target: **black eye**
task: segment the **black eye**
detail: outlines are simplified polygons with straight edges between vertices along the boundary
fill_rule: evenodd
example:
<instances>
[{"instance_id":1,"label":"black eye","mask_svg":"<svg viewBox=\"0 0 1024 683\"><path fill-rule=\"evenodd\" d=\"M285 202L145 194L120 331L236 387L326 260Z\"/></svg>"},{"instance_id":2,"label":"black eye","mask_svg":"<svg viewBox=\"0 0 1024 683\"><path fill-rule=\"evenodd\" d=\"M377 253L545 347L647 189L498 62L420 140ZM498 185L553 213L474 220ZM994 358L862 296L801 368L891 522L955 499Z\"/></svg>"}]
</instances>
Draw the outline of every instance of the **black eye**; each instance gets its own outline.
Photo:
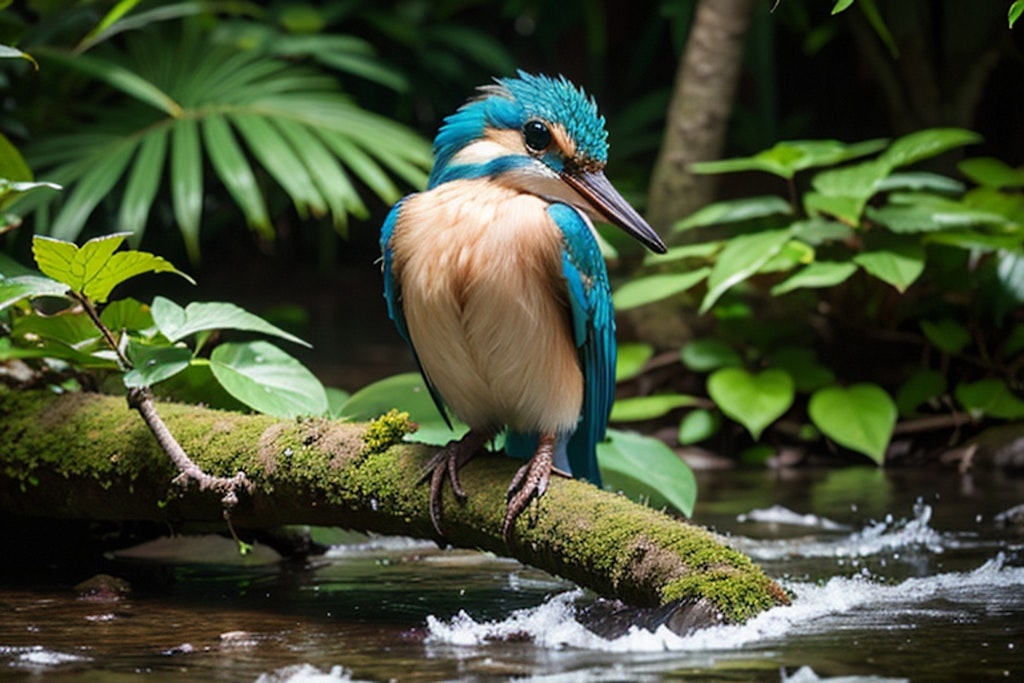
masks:
<instances>
[{"instance_id":1,"label":"black eye","mask_svg":"<svg viewBox=\"0 0 1024 683\"><path fill-rule=\"evenodd\" d=\"M530 120L525 123L522 130L526 147L533 152L539 153L545 151L550 145L552 141L551 133L548 127L542 122L538 120Z\"/></svg>"}]
</instances>

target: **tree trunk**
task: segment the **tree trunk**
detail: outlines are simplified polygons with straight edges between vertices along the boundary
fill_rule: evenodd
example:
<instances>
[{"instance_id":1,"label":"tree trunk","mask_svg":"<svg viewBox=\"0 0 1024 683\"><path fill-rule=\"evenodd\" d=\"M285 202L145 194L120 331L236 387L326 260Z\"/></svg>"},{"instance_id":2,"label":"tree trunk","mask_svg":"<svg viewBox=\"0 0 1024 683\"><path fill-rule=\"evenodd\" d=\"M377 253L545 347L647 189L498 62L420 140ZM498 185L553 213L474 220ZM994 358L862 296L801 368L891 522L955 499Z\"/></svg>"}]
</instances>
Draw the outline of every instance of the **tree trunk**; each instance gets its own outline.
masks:
<instances>
[{"instance_id":1,"label":"tree trunk","mask_svg":"<svg viewBox=\"0 0 1024 683\"><path fill-rule=\"evenodd\" d=\"M463 468L461 480L469 499L459 503L447 485L442 518L447 541L457 547L488 550L517 559L637 608L669 608L675 623L693 627L720 622L740 622L768 608L788 602L787 595L754 564L710 532L579 481L554 477L546 494L519 518L511 548L501 538L505 491L518 463L501 456L481 456ZM157 406L168 427L197 464L211 474L229 476L243 470L253 486L230 513L234 525L257 528L288 524L324 525L426 538L435 537L428 513L428 490L419 480L432 449L402 442L410 423L395 412L368 424L352 424L316 418L284 421L261 415L245 415L163 402ZM172 484L176 472L136 413L127 409L124 399L87 393L53 394L0 388L0 515L104 520L215 521L224 518L218 494Z\"/></svg>"},{"instance_id":2,"label":"tree trunk","mask_svg":"<svg viewBox=\"0 0 1024 683\"><path fill-rule=\"evenodd\" d=\"M713 176L696 176L688 169L693 162L718 158L721 154L734 97L741 69L745 38L755 6L754 0L701 0L679 65L663 141L653 172L647 208L647 219L660 234L665 235L672 224L713 200L715 181Z\"/></svg>"}]
</instances>

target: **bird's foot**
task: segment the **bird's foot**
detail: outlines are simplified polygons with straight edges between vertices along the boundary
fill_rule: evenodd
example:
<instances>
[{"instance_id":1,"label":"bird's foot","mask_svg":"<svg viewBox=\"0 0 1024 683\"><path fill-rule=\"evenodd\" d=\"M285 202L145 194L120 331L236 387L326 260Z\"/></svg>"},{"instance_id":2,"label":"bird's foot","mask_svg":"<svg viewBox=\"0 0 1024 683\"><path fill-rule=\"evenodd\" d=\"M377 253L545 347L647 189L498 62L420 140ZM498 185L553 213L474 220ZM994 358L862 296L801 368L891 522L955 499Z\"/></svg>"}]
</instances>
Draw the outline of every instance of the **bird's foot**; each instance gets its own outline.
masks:
<instances>
[{"instance_id":1,"label":"bird's foot","mask_svg":"<svg viewBox=\"0 0 1024 683\"><path fill-rule=\"evenodd\" d=\"M537 450L529 462L522 466L514 476L506 494L507 500L506 514L502 526L502 536L509 545L516 520L534 498L540 498L547 490L551 474L564 474L553 467L553 456L557 437L553 434L545 434L540 437Z\"/></svg>"},{"instance_id":2,"label":"bird's foot","mask_svg":"<svg viewBox=\"0 0 1024 683\"><path fill-rule=\"evenodd\" d=\"M447 476L457 499L464 500L467 496L461 486L458 474L460 469L473 458L490 438L490 434L470 430L462 439L450 443L436 453L427 464L425 472L420 481L430 480L430 494L429 513L432 524L440 537L444 537L440 522L442 513L443 487L444 480Z\"/></svg>"}]
</instances>

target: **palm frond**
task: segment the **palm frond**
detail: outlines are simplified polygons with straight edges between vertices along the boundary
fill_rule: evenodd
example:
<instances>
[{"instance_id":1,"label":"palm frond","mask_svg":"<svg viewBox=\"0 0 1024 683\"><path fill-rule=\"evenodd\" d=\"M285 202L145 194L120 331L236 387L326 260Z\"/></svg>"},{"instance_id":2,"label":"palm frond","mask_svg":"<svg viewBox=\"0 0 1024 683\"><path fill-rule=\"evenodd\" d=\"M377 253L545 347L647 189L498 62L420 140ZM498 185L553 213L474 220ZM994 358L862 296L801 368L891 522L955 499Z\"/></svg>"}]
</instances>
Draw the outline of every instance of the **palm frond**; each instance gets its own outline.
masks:
<instances>
[{"instance_id":1,"label":"palm frond","mask_svg":"<svg viewBox=\"0 0 1024 683\"><path fill-rule=\"evenodd\" d=\"M121 54L106 44L100 53L69 60L63 52L54 58L63 65L104 83L127 98L125 107L115 107L71 136L44 140L26 151L39 176L63 184L66 190L49 231L69 239L77 237L89 216L107 195L119 202L116 226L140 236L159 196L170 196L174 216L191 257L197 259L204 204L204 167L208 164L251 228L266 238L273 237L267 192L279 187L302 217L327 217L343 232L351 215L365 217L369 211L352 179L356 179L386 203L401 196L396 179L413 186L423 186L432 160L428 142L407 128L364 109L339 90L335 78L255 51L241 51L214 44L193 28L186 28L179 37L140 31ZM41 196L32 207L39 212L52 197ZM348 43L354 54L363 48L357 43Z\"/></svg>"}]
</instances>

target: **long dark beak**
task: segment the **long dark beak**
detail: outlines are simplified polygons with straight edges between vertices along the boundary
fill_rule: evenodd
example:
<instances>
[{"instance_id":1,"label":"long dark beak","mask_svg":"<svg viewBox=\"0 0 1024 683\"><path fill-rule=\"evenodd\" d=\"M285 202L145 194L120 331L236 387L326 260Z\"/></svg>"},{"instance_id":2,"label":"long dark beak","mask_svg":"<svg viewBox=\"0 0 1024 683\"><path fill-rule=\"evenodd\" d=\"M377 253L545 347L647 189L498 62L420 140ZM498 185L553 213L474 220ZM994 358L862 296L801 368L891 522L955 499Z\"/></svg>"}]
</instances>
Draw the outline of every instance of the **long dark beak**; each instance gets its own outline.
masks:
<instances>
[{"instance_id":1,"label":"long dark beak","mask_svg":"<svg viewBox=\"0 0 1024 683\"><path fill-rule=\"evenodd\" d=\"M653 229L633 208L610 183L602 171L593 171L572 174L567 172L561 174L561 179L588 202L597 213L611 223L619 227L653 251L664 254L667 250L665 244Z\"/></svg>"}]
</instances>

